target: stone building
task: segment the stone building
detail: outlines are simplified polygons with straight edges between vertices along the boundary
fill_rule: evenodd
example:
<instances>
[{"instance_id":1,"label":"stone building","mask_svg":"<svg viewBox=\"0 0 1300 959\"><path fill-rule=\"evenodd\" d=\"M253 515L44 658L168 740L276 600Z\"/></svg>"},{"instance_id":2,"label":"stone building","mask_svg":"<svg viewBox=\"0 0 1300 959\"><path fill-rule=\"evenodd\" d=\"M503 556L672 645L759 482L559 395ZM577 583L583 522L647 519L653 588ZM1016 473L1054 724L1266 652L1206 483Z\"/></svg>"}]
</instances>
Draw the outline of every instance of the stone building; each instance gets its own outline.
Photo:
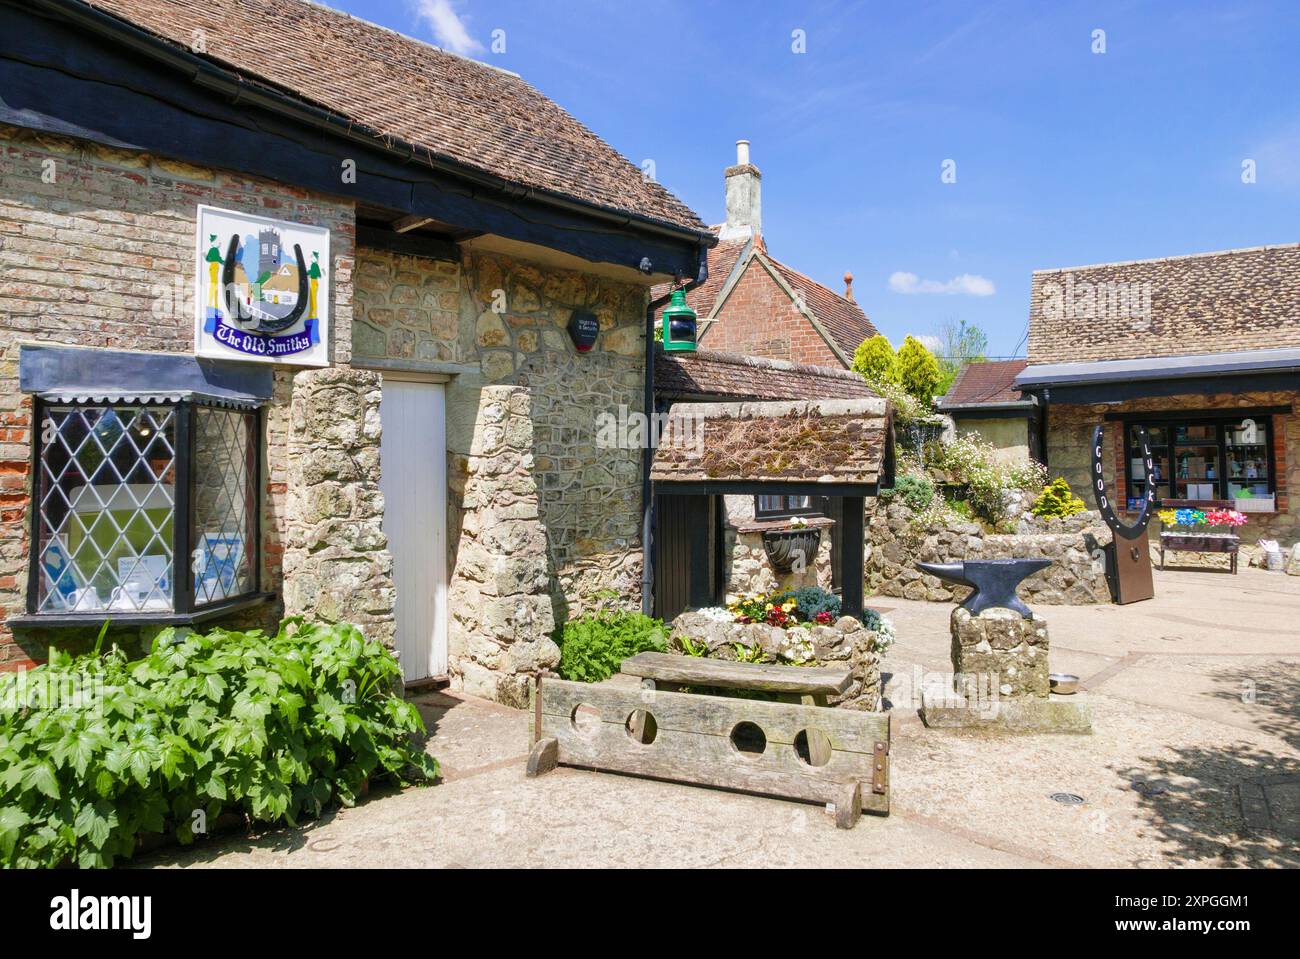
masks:
<instances>
[{"instance_id":1,"label":"stone building","mask_svg":"<svg viewBox=\"0 0 1300 959\"><path fill-rule=\"evenodd\" d=\"M1064 475L1075 490L1085 495L1090 481L1092 431L1098 424L1105 427L1103 462L1106 480L1122 505L1135 509L1147 493L1136 429L1145 428L1154 458L1157 502L1167 506L1232 506L1250 517L1241 537L1247 545L1268 537L1288 547L1297 542L1297 502L1290 492L1300 478L1300 419L1295 408L1300 367L1300 245L1286 245L1040 271L1033 274L1027 367L1015 379L1015 387L1038 402L1045 419L1045 459L1051 473Z\"/></svg>"},{"instance_id":2,"label":"stone building","mask_svg":"<svg viewBox=\"0 0 1300 959\"><path fill-rule=\"evenodd\" d=\"M761 172L750 160L748 141L738 141L737 163L725 170L727 222L711 228L720 240L709 253L709 279L687 293L688 303L698 312L698 343L711 350L793 362L806 365L848 369L858 345L878 332L853 297L851 274L845 274L846 290L840 295L770 255L762 229Z\"/></svg>"},{"instance_id":3,"label":"stone building","mask_svg":"<svg viewBox=\"0 0 1300 959\"><path fill-rule=\"evenodd\" d=\"M408 682L445 674L458 689L518 704L527 672L555 662L552 627L608 595L630 609L641 605L643 508L649 457L639 445L597 442L599 419L645 411L650 286L700 276L713 236L688 208L520 78L314 4L291 0L248 0L233 8L187 0L42 1L0 7L0 157L0 375L5 382L0 468L0 669L41 661L49 644L75 646L109 618L115 641L138 644L166 625L273 625L284 613L354 621L397 647ZM252 303L260 229L276 227L296 288ZM252 225L228 235L199 229L224 217Z\"/></svg>"}]
</instances>

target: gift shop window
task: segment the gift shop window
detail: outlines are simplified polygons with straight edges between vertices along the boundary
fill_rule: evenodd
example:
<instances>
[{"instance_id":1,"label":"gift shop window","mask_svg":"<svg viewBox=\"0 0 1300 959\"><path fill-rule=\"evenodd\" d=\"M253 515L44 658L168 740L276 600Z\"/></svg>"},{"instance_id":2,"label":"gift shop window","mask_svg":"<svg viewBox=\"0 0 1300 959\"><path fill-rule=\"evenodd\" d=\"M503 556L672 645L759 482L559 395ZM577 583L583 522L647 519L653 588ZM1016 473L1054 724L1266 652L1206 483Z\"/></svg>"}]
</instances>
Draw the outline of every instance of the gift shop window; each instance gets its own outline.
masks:
<instances>
[{"instance_id":1,"label":"gift shop window","mask_svg":"<svg viewBox=\"0 0 1300 959\"><path fill-rule=\"evenodd\" d=\"M1239 417L1193 417L1153 421L1129 420L1125 425L1129 509L1139 508L1147 489L1137 429L1144 426L1153 458L1157 501L1172 500L1199 502L1228 501L1241 512L1271 512L1276 510L1277 487L1271 416Z\"/></svg>"},{"instance_id":2,"label":"gift shop window","mask_svg":"<svg viewBox=\"0 0 1300 959\"><path fill-rule=\"evenodd\" d=\"M183 394L99 396L44 394L36 396L31 560L27 618L44 622L183 622L260 600L258 576L260 414L254 405Z\"/></svg>"}]
</instances>

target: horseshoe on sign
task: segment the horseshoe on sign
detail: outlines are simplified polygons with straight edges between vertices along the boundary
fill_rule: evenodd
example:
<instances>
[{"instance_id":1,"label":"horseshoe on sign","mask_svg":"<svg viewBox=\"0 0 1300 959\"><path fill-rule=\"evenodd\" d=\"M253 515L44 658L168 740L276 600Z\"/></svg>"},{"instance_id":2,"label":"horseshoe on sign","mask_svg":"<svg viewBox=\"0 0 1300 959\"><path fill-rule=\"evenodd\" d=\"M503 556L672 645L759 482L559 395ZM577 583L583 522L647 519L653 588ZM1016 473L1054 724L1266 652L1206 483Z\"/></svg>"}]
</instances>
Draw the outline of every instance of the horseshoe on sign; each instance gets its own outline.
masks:
<instances>
[{"instance_id":1,"label":"horseshoe on sign","mask_svg":"<svg viewBox=\"0 0 1300 959\"><path fill-rule=\"evenodd\" d=\"M1137 539L1144 535L1152 517L1156 490L1153 459L1145 429L1137 426L1137 438L1141 450L1146 482L1146 492L1139 515L1133 524L1127 524L1119 519L1107 494L1103 470L1102 447L1103 427L1099 425L1094 428L1092 443L1092 491L1102 518L1116 535L1129 540Z\"/></svg>"}]
</instances>

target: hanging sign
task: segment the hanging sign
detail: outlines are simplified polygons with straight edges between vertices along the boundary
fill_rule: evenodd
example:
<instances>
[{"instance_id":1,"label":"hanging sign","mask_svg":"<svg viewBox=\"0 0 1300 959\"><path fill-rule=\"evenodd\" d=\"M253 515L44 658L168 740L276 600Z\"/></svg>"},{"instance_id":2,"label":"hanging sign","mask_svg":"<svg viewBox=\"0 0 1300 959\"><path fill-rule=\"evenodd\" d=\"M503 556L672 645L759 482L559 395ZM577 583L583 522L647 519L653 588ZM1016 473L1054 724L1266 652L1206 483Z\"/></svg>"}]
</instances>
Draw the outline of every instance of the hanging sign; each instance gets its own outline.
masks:
<instances>
[{"instance_id":1,"label":"hanging sign","mask_svg":"<svg viewBox=\"0 0 1300 959\"><path fill-rule=\"evenodd\" d=\"M328 366L327 350L329 309L329 230L201 205L198 209L196 256L197 285L195 355L207 357L313 366Z\"/></svg>"}]
</instances>

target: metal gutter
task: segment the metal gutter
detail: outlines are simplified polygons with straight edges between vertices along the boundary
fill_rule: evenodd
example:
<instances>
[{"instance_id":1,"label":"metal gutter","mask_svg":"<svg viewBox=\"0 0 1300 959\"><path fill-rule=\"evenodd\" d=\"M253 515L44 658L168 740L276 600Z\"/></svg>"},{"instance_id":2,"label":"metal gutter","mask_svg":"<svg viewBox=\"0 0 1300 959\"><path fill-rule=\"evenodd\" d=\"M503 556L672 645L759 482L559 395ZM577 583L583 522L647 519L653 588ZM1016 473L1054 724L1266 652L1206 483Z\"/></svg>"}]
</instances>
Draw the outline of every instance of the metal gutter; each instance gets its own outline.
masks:
<instances>
[{"instance_id":1,"label":"metal gutter","mask_svg":"<svg viewBox=\"0 0 1300 959\"><path fill-rule=\"evenodd\" d=\"M1034 390L1053 386L1125 383L1137 380L1165 380L1201 377L1209 375L1236 376L1257 373L1280 373L1300 371L1300 349L1288 349L1244 351L1121 360L1050 364L1027 367L1013 382L1020 390Z\"/></svg>"}]
</instances>

